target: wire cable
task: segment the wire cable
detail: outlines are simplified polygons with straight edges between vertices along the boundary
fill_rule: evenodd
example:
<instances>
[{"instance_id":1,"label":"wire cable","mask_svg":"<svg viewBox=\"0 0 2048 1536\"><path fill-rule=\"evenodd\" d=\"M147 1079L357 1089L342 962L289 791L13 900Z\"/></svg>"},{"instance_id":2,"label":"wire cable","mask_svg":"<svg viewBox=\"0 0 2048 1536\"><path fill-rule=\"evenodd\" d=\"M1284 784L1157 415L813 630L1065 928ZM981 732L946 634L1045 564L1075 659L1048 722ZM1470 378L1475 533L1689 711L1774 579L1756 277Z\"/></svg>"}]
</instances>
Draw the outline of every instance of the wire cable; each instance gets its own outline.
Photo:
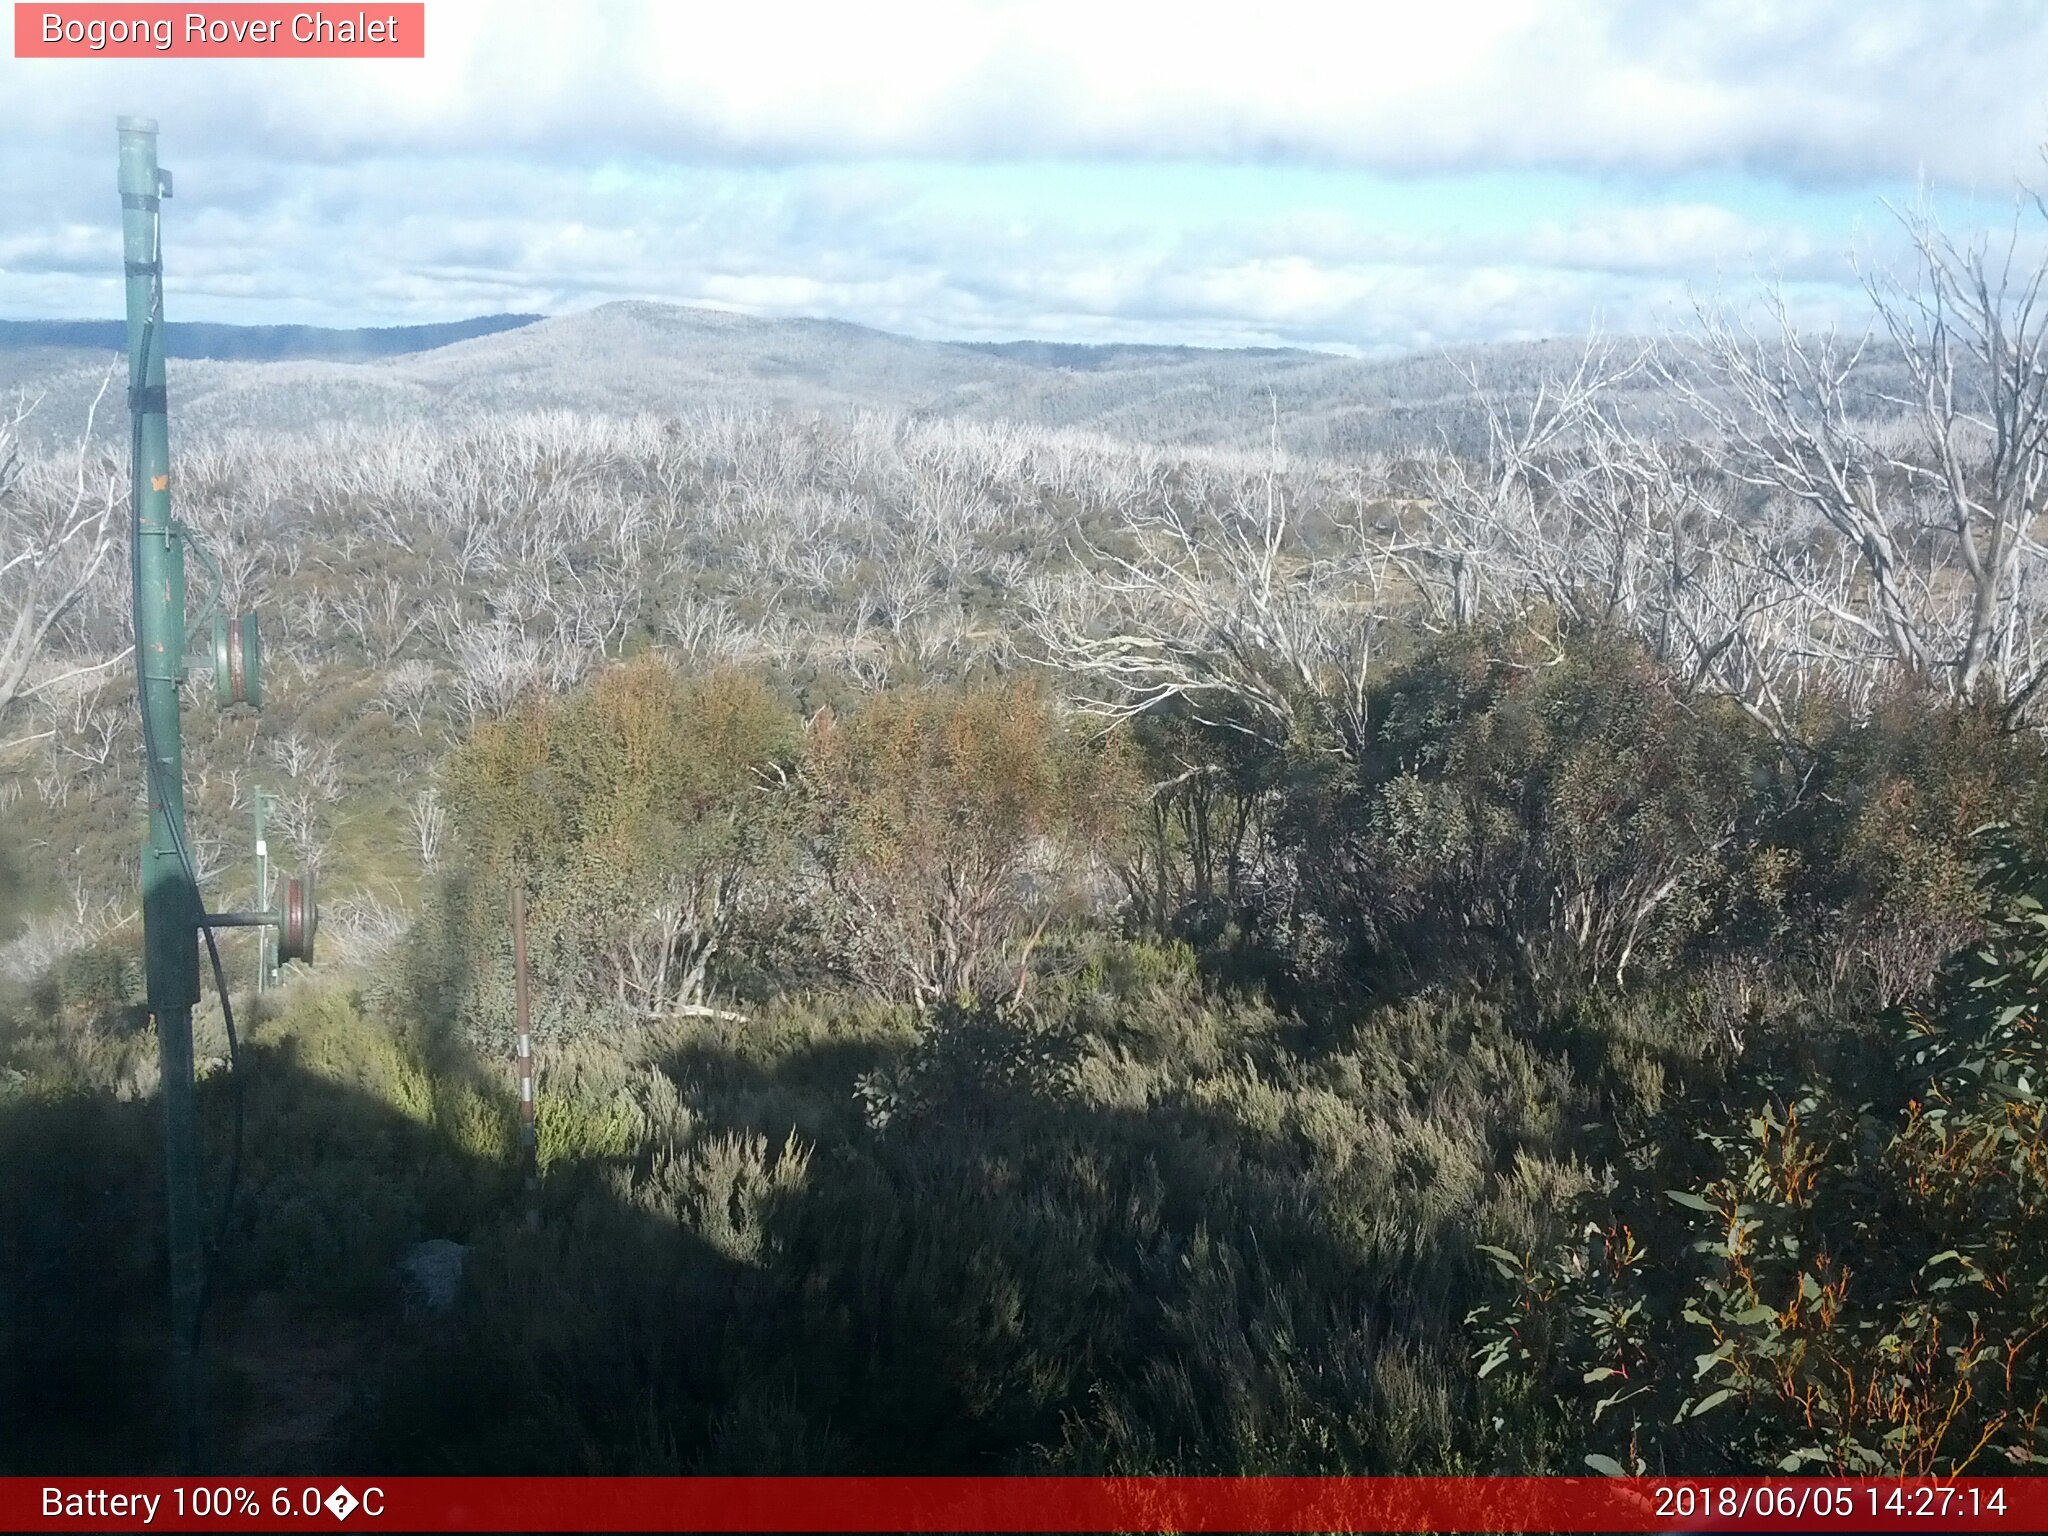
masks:
<instances>
[{"instance_id":1,"label":"wire cable","mask_svg":"<svg viewBox=\"0 0 2048 1536\"><path fill-rule=\"evenodd\" d=\"M144 650L138 633L135 652L138 699L141 709L144 754L152 802L163 807L175 850L199 911L199 925L208 951L228 1041L233 1130L219 1213L211 1242L203 1257L200 1286L189 1342L196 1355L213 1287L219 1255L225 1244L237 1189L246 1122L244 1084L230 993L213 929L201 895L198 869L185 836L181 815L174 815L158 756L147 696ZM131 409L131 590L136 613L140 612L142 577L140 554L142 491L142 414ZM161 211L156 213L153 225L153 283L150 309L144 320L139 373L146 381L163 302Z\"/></svg>"}]
</instances>

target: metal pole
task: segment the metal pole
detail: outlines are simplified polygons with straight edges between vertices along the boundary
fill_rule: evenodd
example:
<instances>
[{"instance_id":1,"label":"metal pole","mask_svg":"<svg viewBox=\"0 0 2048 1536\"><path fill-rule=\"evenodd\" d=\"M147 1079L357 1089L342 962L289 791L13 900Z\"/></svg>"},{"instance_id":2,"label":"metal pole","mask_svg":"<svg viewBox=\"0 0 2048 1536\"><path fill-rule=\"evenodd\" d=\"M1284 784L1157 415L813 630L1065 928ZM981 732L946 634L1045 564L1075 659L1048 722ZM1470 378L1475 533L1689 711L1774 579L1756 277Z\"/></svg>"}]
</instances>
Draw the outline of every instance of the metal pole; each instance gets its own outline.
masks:
<instances>
[{"instance_id":1,"label":"metal pole","mask_svg":"<svg viewBox=\"0 0 2048 1536\"><path fill-rule=\"evenodd\" d=\"M179 1461L186 1470L196 1470L200 1440L200 1400L196 1351L202 1272L191 1011L199 996L197 937L201 909L198 890L186 865L178 688L184 675L185 577L182 535L171 515L161 287L160 199L169 186L157 163L157 127L152 119L127 117L118 120L119 180L123 220L132 435L133 559L137 677L144 733L150 828L142 859L142 895L149 1004L158 1032L165 1125L165 1166L175 1409L179 1421Z\"/></svg>"},{"instance_id":2,"label":"metal pole","mask_svg":"<svg viewBox=\"0 0 2048 1536\"><path fill-rule=\"evenodd\" d=\"M529 1225L538 1219L538 1182L536 1105L530 1030L529 977L524 883L515 876L512 894L515 984L515 1016L517 1035L517 1059L521 1104L521 1142Z\"/></svg>"},{"instance_id":3,"label":"metal pole","mask_svg":"<svg viewBox=\"0 0 2048 1536\"><path fill-rule=\"evenodd\" d=\"M271 909L269 863L266 836L266 816L268 804L273 797L258 789L253 796L254 841L257 889L256 909L265 913ZM268 988L272 981L270 957L270 928L260 925L257 929L257 954L255 990L260 994Z\"/></svg>"}]
</instances>

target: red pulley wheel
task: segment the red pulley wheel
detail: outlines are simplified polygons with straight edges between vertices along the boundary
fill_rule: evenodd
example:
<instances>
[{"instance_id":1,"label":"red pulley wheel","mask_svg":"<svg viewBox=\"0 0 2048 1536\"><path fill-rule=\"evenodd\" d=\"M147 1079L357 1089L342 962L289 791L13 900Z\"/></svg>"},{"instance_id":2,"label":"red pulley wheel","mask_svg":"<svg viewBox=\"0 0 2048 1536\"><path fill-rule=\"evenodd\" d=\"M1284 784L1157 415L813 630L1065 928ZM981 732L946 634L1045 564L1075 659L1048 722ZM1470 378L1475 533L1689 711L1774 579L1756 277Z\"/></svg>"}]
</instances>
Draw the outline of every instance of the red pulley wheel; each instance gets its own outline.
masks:
<instances>
[{"instance_id":1,"label":"red pulley wheel","mask_svg":"<svg viewBox=\"0 0 2048 1536\"><path fill-rule=\"evenodd\" d=\"M280 964L296 960L312 963L318 918L312 876L288 879L285 885L282 918L278 940L278 960Z\"/></svg>"}]
</instances>

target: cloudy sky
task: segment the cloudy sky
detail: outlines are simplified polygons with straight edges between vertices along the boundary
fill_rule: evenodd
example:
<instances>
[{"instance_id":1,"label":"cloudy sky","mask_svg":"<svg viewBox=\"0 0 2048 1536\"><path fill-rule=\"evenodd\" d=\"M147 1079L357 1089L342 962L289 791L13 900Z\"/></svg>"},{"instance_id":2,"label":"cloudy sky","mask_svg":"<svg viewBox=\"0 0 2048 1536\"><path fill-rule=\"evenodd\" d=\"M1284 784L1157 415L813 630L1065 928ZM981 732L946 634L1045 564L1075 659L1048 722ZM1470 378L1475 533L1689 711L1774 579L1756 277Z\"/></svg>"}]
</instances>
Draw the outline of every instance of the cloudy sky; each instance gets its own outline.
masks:
<instances>
[{"instance_id":1,"label":"cloudy sky","mask_svg":"<svg viewBox=\"0 0 2048 1536\"><path fill-rule=\"evenodd\" d=\"M430 0L425 61L0 60L0 319L120 314L112 118L155 115L178 189L165 223L172 318L349 325L407 323L512 309L560 312L627 297L843 318L922 336L1308 345L1383 354L1469 341L1655 326L1701 295L1778 277L1803 313L1854 315L1852 259L1891 260L1898 240L1884 204L1928 196L1952 225L2008 225L2019 182L2048 183L2048 6L1987 0L1330 0L1324 4L1026 0L521 4Z\"/></svg>"}]
</instances>

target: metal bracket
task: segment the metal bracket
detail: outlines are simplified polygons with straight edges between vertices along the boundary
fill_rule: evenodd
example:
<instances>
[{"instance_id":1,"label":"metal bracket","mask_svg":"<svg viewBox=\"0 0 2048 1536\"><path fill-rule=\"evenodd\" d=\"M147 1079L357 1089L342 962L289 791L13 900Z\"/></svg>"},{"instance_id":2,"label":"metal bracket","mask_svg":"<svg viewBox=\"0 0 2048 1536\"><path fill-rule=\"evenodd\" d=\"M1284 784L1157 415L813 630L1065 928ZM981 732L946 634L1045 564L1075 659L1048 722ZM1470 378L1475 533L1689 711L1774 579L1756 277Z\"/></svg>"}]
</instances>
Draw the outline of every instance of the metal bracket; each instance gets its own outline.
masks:
<instances>
[{"instance_id":1,"label":"metal bracket","mask_svg":"<svg viewBox=\"0 0 2048 1536\"><path fill-rule=\"evenodd\" d=\"M184 540L185 546L199 561L210 575L212 584L204 606L199 613L188 625L185 638L188 646L195 644L200 631L219 613L225 584L221 568L203 543L193 537L191 530L183 524L174 520L173 529Z\"/></svg>"}]
</instances>

